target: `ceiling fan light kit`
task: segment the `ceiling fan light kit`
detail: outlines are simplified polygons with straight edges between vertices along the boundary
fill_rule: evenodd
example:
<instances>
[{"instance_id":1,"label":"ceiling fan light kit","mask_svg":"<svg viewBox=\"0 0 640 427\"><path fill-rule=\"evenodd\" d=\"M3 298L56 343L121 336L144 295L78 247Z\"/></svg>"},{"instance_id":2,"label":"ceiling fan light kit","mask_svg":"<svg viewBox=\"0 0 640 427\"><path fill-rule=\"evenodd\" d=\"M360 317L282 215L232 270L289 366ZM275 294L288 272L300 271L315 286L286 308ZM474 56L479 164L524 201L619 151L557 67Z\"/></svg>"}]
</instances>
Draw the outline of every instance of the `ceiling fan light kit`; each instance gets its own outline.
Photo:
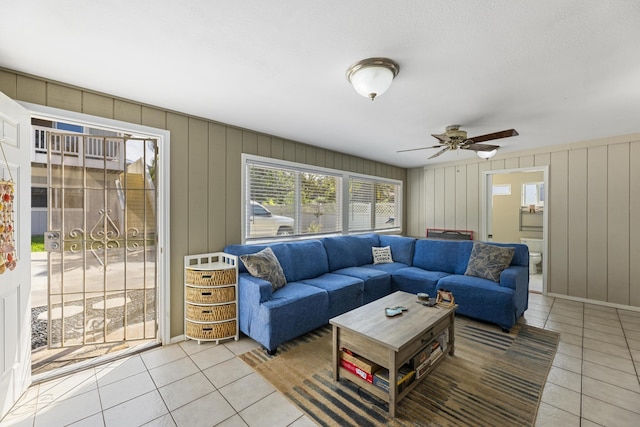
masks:
<instances>
[{"instance_id":1,"label":"ceiling fan light kit","mask_svg":"<svg viewBox=\"0 0 640 427\"><path fill-rule=\"evenodd\" d=\"M347 69L346 75L347 79L358 93L363 96L369 98L373 101L376 97L384 93L390 86L393 80L399 72L399 67L397 63L387 58L369 58L360 61L354 64Z\"/></svg>"},{"instance_id":2,"label":"ceiling fan light kit","mask_svg":"<svg viewBox=\"0 0 640 427\"><path fill-rule=\"evenodd\" d=\"M497 154L497 149L493 149L495 150L487 151L477 151L476 153L478 156L479 157L486 160L490 159L495 156L496 152Z\"/></svg>"}]
</instances>

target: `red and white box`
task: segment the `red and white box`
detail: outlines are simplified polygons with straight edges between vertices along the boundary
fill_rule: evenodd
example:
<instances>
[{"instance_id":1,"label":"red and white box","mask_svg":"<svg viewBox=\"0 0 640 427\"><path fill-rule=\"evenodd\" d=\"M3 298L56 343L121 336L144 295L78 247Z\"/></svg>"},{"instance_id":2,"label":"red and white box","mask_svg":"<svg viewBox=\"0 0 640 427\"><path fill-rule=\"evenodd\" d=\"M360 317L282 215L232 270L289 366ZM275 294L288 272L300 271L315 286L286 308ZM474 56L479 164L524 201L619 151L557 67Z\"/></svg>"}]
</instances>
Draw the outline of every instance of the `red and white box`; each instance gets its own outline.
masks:
<instances>
[{"instance_id":1,"label":"red and white box","mask_svg":"<svg viewBox=\"0 0 640 427\"><path fill-rule=\"evenodd\" d=\"M373 374L367 372L360 368L354 364L342 358L340 361L341 366L350 372L364 380L372 384L373 384Z\"/></svg>"}]
</instances>

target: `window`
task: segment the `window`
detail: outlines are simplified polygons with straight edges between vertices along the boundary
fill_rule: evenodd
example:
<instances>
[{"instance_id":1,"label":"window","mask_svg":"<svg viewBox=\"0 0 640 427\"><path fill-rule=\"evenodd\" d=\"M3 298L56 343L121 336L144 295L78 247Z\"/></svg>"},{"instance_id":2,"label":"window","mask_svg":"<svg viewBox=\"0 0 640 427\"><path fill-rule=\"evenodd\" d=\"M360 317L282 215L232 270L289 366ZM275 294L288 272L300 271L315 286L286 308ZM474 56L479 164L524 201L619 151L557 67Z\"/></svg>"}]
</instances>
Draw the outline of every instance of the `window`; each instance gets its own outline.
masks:
<instances>
[{"instance_id":1,"label":"window","mask_svg":"<svg viewBox=\"0 0 640 427\"><path fill-rule=\"evenodd\" d=\"M31 208L47 208L47 187L32 187L31 192Z\"/></svg>"},{"instance_id":2,"label":"window","mask_svg":"<svg viewBox=\"0 0 640 427\"><path fill-rule=\"evenodd\" d=\"M540 206L544 206L544 182L535 182L533 183L527 183L523 184L522 191L522 206L527 206L531 205Z\"/></svg>"},{"instance_id":3,"label":"window","mask_svg":"<svg viewBox=\"0 0 640 427\"><path fill-rule=\"evenodd\" d=\"M399 229L401 181L356 174L330 169L243 154L243 208L244 216L243 241L270 240L306 236Z\"/></svg>"},{"instance_id":4,"label":"window","mask_svg":"<svg viewBox=\"0 0 640 427\"><path fill-rule=\"evenodd\" d=\"M356 178L350 178L349 183L349 231L365 231L391 229L396 227L395 221L398 216L397 211L398 206L395 202L395 198L396 186L390 183L380 182L372 179Z\"/></svg>"},{"instance_id":5,"label":"window","mask_svg":"<svg viewBox=\"0 0 640 427\"><path fill-rule=\"evenodd\" d=\"M497 196L506 195L510 195L511 193L511 184L494 184L492 187L492 195Z\"/></svg>"}]
</instances>

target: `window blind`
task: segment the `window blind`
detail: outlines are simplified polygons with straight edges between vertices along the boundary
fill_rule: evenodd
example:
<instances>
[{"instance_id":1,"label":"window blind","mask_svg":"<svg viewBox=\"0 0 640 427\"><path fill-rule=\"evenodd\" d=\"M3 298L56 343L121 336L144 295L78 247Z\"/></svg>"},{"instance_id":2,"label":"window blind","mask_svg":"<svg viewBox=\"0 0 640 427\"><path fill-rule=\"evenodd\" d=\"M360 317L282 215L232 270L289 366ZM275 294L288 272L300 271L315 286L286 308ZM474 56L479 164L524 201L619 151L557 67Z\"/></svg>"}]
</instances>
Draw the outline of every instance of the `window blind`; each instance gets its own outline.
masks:
<instances>
[{"instance_id":1,"label":"window blind","mask_svg":"<svg viewBox=\"0 0 640 427\"><path fill-rule=\"evenodd\" d=\"M401 181L324 168L250 155L243 155L244 175L243 185L244 197L244 209L243 240L247 242L261 240L276 240L330 234L342 234L399 229L401 213L400 208Z\"/></svg>"}]
</instances>

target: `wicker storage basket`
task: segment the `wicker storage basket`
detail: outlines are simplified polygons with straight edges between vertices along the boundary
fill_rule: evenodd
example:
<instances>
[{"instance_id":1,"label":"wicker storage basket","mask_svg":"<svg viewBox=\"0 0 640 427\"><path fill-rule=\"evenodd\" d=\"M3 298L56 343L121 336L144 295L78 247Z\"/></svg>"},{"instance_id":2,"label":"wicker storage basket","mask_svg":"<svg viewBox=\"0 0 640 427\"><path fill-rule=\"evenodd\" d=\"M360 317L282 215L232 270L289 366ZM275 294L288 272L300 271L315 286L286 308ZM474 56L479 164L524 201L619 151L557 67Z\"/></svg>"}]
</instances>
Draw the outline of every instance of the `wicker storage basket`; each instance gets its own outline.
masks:
<instances>
[{"instance_id":1,"label":"wicker storage basket","mask_svg":"<svg viewBox=\"0 0 640 427\"><path fill-rule=\"evenodd\" d=\"M236 269L212 270L198 270L186 269L186 283L190 285L201 286L220 286L234 284L236 280Z\"/></svg>"},{"instance_id":2,"label":"wicker storage basket","mask_svg":"<svg viewBox=\"0 0 640 427\"><path fill-rule=\"evenodd\" d=\"M200 339L221 339L236 336L236 321L234 320L228 322L200 324L191 322L187 320L186 323L186 334L189 338Z\"/></svg>"},{"instance_id":3,"label":"wicker storage basket","mask_svg":"<svg viewBox=\"0 0 640 427\"><path fill-rule=\"evenodd\" d=\"M186 309L186 315L188 319L204 322L214 322L232 319L236 318L236 305L235 303L217 306L203 306L188 304L187 302Z\"/></svg>"},{"instance_id":4,"label":"wicker storage basket","mask_svg":"<svg viewBox=\"0 0 640 427\"><path fill-rule=\"evenodd\" d=\"M186 286L186 295L185 295L187 302L191 302L201 304L212 304L230 302L235 301L235 287L231 286L222 288L197 288Z\"/></svg>"}]
</instances>

